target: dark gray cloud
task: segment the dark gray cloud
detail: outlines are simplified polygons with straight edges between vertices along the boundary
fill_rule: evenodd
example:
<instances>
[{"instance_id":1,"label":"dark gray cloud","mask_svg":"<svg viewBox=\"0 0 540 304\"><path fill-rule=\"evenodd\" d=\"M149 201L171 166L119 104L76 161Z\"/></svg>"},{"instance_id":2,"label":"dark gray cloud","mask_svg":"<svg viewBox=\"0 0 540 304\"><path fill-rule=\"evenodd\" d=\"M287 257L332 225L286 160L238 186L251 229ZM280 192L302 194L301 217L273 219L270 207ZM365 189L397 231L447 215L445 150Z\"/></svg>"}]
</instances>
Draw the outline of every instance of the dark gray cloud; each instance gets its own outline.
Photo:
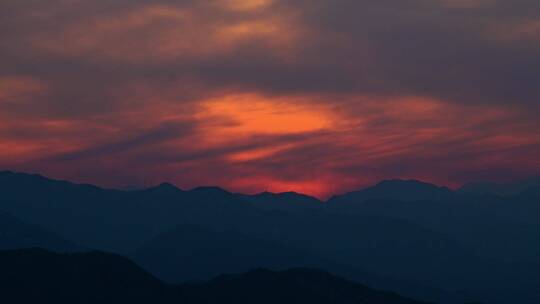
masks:
<instances>
[{"instance_id":1,"label":"dark gray cloud","mask_svg":"<svg viewBox=\"0 0 540 304\"><path fill-rule=\"evenodd\" d=\"M251 17L255 19L289 12L294 20L291 26L303 27L289 59L272 56L275 51L253 38L231 52L210 54L199 56L175 57L159 62L142 58L139 62L124 62L118 57L103 61L103 52L97 50L94 58L91 53L53 53L36 48L30 41L36 37L56 38L69 28L84 24L92 24L93 20L148 6L166 5L197 12L206 23L218 20L244 20L236 14L220 12L210 6L190 1L71 1L55 0L55 4L32 1L5 1L3 5L4 22L2 55L3 74L19 73L35 75L47 79L59 79L63 85L68 77L72 81L64 96L54 98L61 106L75 99L82 111L91 111L92 105L103 110L113 101L104 96L110 87L132 78L161 79L166 76L195 78L209 87L233 86L283 94L294 93L347 92L370 95L423 95L459 103L503 103L536 106L540 95L538 80L540 41L539 21L535 2L530 0L506 1L443 0L381 1L316 0L312 1L276 1L272 7ZM153 22L126 32L125 43L140 42L133 48L159 48L150 37L176 24L166 16L158 14ZM196 39L188 34L194 28L187 28L166 39ZM102 40L113 50L119 47L114 41ZM66 43L66 50L73 41L57 40ZM67 39L88 39L69 35Z\"/></svg>"}]
</instances>

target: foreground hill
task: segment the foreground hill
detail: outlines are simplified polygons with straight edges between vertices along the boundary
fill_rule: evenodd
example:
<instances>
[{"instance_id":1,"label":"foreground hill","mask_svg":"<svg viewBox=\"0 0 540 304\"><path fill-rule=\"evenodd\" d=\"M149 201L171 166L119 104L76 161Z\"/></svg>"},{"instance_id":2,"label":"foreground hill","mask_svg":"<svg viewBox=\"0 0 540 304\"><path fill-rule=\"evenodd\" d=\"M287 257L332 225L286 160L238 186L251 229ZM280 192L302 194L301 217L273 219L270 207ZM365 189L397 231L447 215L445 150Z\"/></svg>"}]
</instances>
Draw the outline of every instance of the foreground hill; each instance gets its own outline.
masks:
<instances>
[{"instance_id":1,"label":"foreground hill","mask_svg":"<svg viewBox=\"0 0 540 304\"><path fill-rule=\"evenodd\" d=\"M376 291L320 271L304 269L297 269L280 272L258 270L239 275L223 275L207 283L173 286L162 283L130 261L119 256L97 252L72 254L58 254L38 249L7 251L0 252L0 290L3 300L14 303L157 303L213 304L223 303L247 304L252 303L277 303L364 304L421 304L419 302L401 297L393 293Z\"/></svg>"},{"instance_id":2,"label":"foreground hill","mask_svg":"<svg viewBox=\"0 0 540 304\"><path fill-rule=\"evenodd\" d=\"M183 286L187 291L188 299L194 298L196 303L225 303L248 304L254 303L265 304L308 303L313 304L338 303L387 304L414 304L420 302L404 298L390 292L376 291L361 285L351 282L321 271L300 268L279 272L274 272L262 269L256 270L240 275L223 275L203 285Z\"/></svg>"},{"instance_id":3,"label":"foreground hill","mask_svg":"<svg viewBox=\"0 0 540 304\"><path fill-rule=\"evenodd\" d=\"M161 282L131 262L119 256L96 252L68 254L59 254L39 249L24 249L26 250L6 251L0 251L0 292L6 303L147 303L153 303L154 299L164 300L169 296L163 292L165 288Z\"/></svg>"}]
</instances>

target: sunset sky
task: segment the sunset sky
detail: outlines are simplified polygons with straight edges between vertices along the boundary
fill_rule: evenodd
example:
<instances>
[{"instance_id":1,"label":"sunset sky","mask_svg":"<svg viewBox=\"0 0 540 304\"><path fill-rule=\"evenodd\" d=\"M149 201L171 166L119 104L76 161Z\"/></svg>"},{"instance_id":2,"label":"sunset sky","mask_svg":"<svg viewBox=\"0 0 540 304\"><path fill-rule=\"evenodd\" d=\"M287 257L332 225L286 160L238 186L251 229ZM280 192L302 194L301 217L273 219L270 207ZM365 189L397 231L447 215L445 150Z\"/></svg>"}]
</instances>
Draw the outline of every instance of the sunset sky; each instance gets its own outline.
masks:
<instances>
[{"instance_id":1,"label":"sunset sky","mask_svg":"<svg viewBox=\"0 0 540 304\"><path fill-rule=\"evenodd\" d=\"M505 181L540 175L540 8L535 0L122 0L0 0L0 169L30 172L108 187L148 186L167 181L185 189L203 185L214 185L242 193L296 191L322 197L357 189L388 178L412 178L454 187L473 180Z\"/></svg>"}]
</instances>

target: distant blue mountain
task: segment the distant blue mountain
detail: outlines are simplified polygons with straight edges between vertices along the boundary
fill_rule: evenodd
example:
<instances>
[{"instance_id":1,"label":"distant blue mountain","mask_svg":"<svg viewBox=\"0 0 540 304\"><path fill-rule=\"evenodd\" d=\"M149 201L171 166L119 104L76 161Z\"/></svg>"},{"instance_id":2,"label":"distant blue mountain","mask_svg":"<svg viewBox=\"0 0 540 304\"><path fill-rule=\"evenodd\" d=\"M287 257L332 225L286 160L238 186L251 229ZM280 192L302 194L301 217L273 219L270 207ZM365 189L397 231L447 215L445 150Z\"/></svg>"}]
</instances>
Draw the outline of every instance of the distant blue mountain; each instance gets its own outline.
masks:
<instances>
[{"instance_id":1,"label":"distant blue mountain","mask_svg":"<svg viewBox=\"0 0 540 304\"><path fill-rule=\"evenodd\" d=\"M328 203L349 202L360 202L373 199L389 199L401 201L422 201L429 200L433 201L446 200L453 197L453 191L445 187L441 187L431 184L415 180L387 180L381 182L374 186L358 191L352 192L342 195L336 196L330 199Z\"/></svg>"},{"instance_id":2,"label":"distant blue mountain","mask_svg":"<svg viewBox=\"0 0 540 304\"><path fill-rule=\"evenodd\" d=\"M293 192L275 193L267 192L263 192L258 194L252 195L236 194L241 198L259 208L267 210L284 211L303 211L316 209L320 209L324 207L324 203L316 198L306 195Z\"/></svg>"},{"instance_id":3,"label":"distant blue mountain","mask_svg":"<svg viewBox=\"0 0 540 304\"><path fill-rule=\"evenodd\" d=\"M480 182L467 183L459 189L459 192L469 194L473 194L484 195L488 194L495 195L507 196L516 195L522 192L524 192L532 188L540 188L540 177L536 177L514 182L504 183Z\"/></svg>"},{"instance_id":4,"label":"distant blue mountain","mask_svg":"<svg viewBox=\"0 0 540 304\"><path fill-rule=\"evenodd\" d=\"M37 226L25 223L10 215L9 214L0 212L0 250L16 249L20 249L38 247L47 249L52 251L63 252L72 252L85 250L83 248L51 232L45 230Z\"/></svg>"},{"instance_id":5,"label":"distant blue mountain","mask_svg":"<svg viewBox=\"0 0 540 304\"><path fill-rule=\"evenodd\" d=\"M178 283L193 280L207 280L223 273L232 273L243 272L262 267L277 270L282 270L297 267L320 267L324 260L315 258L309 252L290 246L286 246L280 243L254 237L234 231L215 231L192 225L180 225L175 228L161 234L150 240L130 255L135 261L161 278L169 282L174 282Z\"/></svg>"},{"instance_id":6,"label":"distant blue mountain","mask_svg":"<svg viewBox=\"0 0 540 304\"><path fill-rule=\"evenodd\" d=\"M160 278L173 282L206 278L221 272L241 272L256 266L278 269L306 265L327 270L377 288L395 290L406 296L443 303L462 303L466 300L483 300L489 303L504 304L509 301L524 304L538 304L540 299L533 291L540 288L540 242L540 188L531 187L515 195L476 194L456 191L417 181L390 180L382 182L372 187L340 196L325 202L297 193L245 195L232 193L216 187L203 187L185 191L167 183L136 191L120 191L47 179L41 176L9 172L0 172L0 208L25 222L31 223L84 247L130 255Z\"/></svg>"}]
</instances>

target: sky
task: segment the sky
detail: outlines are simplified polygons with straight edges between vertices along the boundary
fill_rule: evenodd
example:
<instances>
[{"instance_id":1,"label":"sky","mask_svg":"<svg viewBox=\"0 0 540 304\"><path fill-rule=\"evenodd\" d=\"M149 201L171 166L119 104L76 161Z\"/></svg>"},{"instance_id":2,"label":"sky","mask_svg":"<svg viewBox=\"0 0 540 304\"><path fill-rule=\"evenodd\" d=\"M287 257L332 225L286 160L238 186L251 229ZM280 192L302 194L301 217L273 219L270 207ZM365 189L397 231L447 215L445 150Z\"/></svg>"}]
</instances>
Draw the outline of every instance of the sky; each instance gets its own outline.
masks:
<instances>
[{"instance_id":1,"label":"sky","mask_svg":"<svg viewBox=\"0 0 540 304\"><path fill-rule=\"evenodd\" d=\"M1 0L0 11L0 168L28 172L108 187L141 187L169 181L184 189L213 185L244 193L296 191L324 198L392 178L417 179L451 187L478 180L504 181L540 175L540 9L535 0L101 0Z\"/></svg>"}]
</instances>

